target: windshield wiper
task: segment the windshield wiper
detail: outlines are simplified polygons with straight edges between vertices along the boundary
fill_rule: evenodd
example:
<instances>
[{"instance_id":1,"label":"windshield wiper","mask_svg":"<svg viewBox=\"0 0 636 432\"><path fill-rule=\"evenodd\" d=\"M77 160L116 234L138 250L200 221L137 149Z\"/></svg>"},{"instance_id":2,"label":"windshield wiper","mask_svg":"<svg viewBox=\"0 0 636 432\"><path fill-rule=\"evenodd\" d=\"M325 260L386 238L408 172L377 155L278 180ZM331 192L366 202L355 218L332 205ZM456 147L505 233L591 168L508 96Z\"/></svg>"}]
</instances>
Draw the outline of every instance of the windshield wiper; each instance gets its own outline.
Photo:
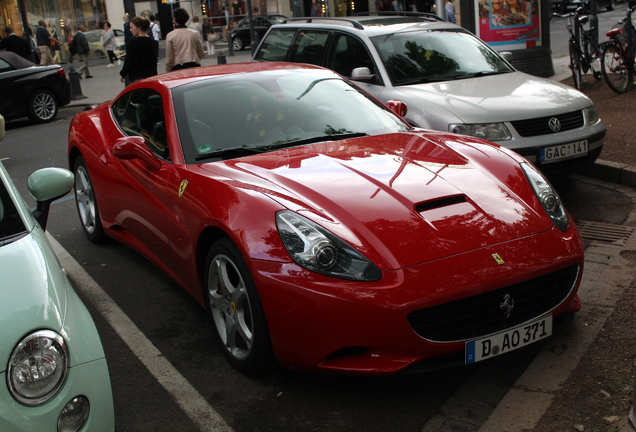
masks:
<instances>
[{"instance_id":1,"label":"windshield wiper","mask_svg":"<svg viewBox=\"0 0 636 432\"><path fill-rule=\"evenodd\" d=\"M301 145L314 143L328 141L333 141L359 137L368 136L368 134L363 132L356 132L354 133L347 133L337 134L323 135L307 138L287 141L275 143L265 147L261 147L261 149L266 150L270 150L296 146Z\"/></svg>"},{"instance_id":2,"label":"windshield wiper","mask_svg":"<svg viewBox=\"0 0 636 432\"><path fill-rule=\"evenodd\" d=\"M471 78L488 76L509 73L512 71L480 71L482 72L470 73L453 77L454 80Z\"/></svg>"},{"instance_id":3,"label":"windshield wiper","mask_svg":"<svg viewBox=\"0 0 636 432\"><path fill-rule=\"evenodd\" d=\"M233 147L231 148L219 149L215 150L202 154L196 156L195 159L196 161L203 160L211 158L219 157L236 156L243 156L249 154L256 154L261 153L266 150L262 147Z\"/></svg>"}]
</instances>

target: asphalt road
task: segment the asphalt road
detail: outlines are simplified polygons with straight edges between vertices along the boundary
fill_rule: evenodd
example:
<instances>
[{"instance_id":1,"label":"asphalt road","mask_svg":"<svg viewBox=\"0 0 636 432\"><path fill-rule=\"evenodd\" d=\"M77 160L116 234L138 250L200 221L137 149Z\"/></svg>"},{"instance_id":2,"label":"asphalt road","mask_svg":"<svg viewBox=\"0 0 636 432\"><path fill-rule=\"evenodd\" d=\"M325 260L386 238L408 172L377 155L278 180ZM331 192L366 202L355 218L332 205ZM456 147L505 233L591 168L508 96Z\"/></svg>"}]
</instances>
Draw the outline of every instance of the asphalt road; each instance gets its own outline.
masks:
<instances>
[{"instance_id":1,"label":"asphalt road","mask_svg":"<svg viewBox=\"0 0 636 432\"><path fill-rule=\"evenodd\" d=\"M352 431L420 430L442 420L459 417L467 418L471 430L477 431L523 373L543 345L538 344L474 366L425 374L407 374L389 377L370 378L307 374L280 369L262 377L247 377L232 369L222 355L205 312L173 282L140 255L117 243L97 247L86 240L78 220L73 198L69 196L53 205L48 228L51 235L78 264L76 268L67 268L97 323L106 352L113 386L118 431L196 431L200 430L279 431L283 430ZM0 157L28 203L34 205L26 190L26 180L31 171L44 166L66 167L65 153L69 120L80 108L62 109L58 121L45 125L31 125L25 121L9 122L5 139L0 145ZM619 192L575 179L564 179L555 183L575 218L620 224L627 218L632 206L631 200ZM485 401L473 406L465 401Z\"/></svg>"}]
</instances>

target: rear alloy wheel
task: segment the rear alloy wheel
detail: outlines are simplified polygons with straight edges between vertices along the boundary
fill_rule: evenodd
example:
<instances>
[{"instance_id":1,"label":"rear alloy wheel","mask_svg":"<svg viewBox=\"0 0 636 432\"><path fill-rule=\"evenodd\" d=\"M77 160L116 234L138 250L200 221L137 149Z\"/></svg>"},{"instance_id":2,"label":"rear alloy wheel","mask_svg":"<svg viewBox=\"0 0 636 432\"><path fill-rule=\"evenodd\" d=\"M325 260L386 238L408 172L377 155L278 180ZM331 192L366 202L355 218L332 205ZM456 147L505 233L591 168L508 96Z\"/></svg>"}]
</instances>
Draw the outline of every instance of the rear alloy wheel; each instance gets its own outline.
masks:
<instances>
[{"instance_id":1,"label":"rear alloy wheel","mask_svg":"<svg viewBox=\"0 0 636 432\"><path fill-rule=\"evenodd\" d=\"M107 238L102 226L94 191L83 157L78 157L74 166L75 185L74 187L76 204L82 227L88 239L95 244L100 244L105 242Z\"/></svg>"},{"instance_id":2,"label":"rear alloy wheel","mask_svg":"<svg viewBox=\"0 0 636 432\"><path fill-rule=\"evenodd\" d=\"M34 92L29 99L28 112L28 116L31 121L38 123L50 122L55 119L58 111L58 104L56 98L50 91L43 89L39 89Z\"/></svg>"},{"instance_id":3,"label":"rear alloy wheel","mask_svg":"<svg viewBox=\"0 0 636 432\"><path fill-rule=\"evenodd\" d=\"M227 237L216 242L210 249L207 256L204 277L204 286L210 314L219 340L223 348L223 352L233 367L242 372L250 374L261 372L270 368L274 362L268 328L260 298L244 258L234 243Z\"/></svg>"},{"instance_id":4,"label":"rear alloy wheel","mask_svg":"<svg viewBox=\"0 0 636 432\"><path fill-rule=\"evenodd\" d=\"M232 46L234 51L239 51L243 50L244 46L243 42L240 37L236 36L232 41Z\"/></svg>"}]
</instances>

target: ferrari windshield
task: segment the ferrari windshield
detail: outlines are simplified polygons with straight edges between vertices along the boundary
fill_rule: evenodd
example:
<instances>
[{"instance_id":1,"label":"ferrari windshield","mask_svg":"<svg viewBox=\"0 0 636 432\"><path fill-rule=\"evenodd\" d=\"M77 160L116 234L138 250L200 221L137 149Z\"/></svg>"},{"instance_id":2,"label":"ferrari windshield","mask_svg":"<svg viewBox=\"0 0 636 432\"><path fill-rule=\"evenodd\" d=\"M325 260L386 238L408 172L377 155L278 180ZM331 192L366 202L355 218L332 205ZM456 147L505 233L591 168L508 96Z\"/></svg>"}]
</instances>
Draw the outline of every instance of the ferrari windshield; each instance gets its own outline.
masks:
<instances>
[{"instance_id":1,"label":"ferrari windshield","mask_svg":"<svg viewBox=\"0 0 636 432\"><path fill-rule=\"evenodd\" d=\"M477 77L487 75L506 73L513 71L498 54L478 39L468 33L453 31L418 31L379 36L371 38L382 59L394 85L406 85Z\"/></svg>"},{"instance_id":2,"label":"ferrari windshield","mask_svg":"<svg viewBox=\"0 0 636 432\"><path fill-rule=\"evenodd\" d=\"M224 159L274 150L278 148L364 136L407 131L411 128L390 111L366 96L350 84L331 72L299 69L217 77L181 86L173 90L176 117L182 146L188 163L217 158Z\"/></svg>"}]
</instances>

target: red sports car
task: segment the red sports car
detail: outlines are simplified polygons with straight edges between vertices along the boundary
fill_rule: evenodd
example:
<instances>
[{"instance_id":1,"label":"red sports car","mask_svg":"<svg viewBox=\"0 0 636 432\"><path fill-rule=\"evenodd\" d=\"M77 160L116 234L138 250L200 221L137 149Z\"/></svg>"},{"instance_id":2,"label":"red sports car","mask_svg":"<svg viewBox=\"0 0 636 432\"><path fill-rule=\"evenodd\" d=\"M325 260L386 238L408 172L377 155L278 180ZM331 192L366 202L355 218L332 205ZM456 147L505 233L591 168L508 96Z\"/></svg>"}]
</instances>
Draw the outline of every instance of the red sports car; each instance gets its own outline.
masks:
<instances>
[{"instance_id":1,"label":"red sports car","mask_svg":"<svg viewBox=\"0 0 636 432\"><path fill-rule=\"evenodd\" d=\"M209 311L225 355L234 367L247 373L259 372L278 362L289 368L363 374L387 374L435 363L471 363L502 354L547 337L581 308L577 293L584 262L581 238L553 188L533 166L509 150L476 138L412 128L393 112L405 107L392 101L392 111L334 72L308 65L277 63L247 63L196 68L161 75L129 85L115 100L76 115L70 127L68 157L76 178L75 195L82 226L89 239L97 244L110 236L132 247L161 268Z\"/></svg>"}]
</instances>

